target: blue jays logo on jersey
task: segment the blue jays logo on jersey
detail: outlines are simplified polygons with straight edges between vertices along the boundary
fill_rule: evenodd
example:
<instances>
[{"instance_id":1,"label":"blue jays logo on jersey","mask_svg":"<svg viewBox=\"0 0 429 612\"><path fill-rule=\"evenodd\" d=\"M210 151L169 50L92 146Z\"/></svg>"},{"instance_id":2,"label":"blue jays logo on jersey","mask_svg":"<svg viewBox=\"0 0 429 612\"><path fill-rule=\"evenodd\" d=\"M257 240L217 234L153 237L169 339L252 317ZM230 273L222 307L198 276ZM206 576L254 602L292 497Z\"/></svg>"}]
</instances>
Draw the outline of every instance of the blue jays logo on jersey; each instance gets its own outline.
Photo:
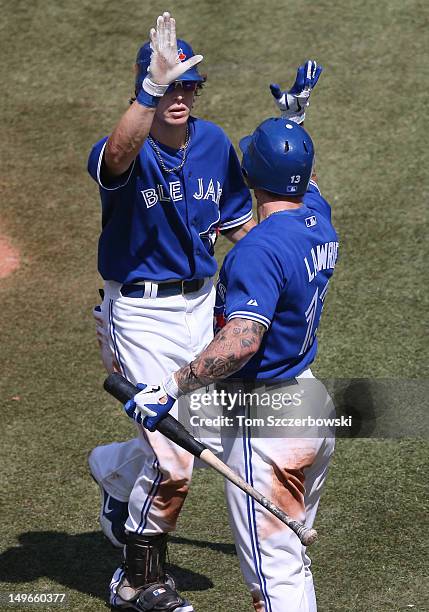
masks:
<instances>
[{"instance_id":1,"label":"blue jays logo on jersey","mask_svg":"<svg viewBox=\"0 0 429 612\"><path fill-rule=\"evenodd\" d=\"M203 178L198 178L198 192L193 192L193 197L198 200L203 199L210 199L218 205L222 194L222 188L220 182L216 180L216 190L215 192L214 179L211 178L207 186L204 185Z\"/></svg>"},{"instance_id":2,"label":"blue jays logo on jersey","mask_svg":"<svg viewBox=\"0 0 429 612\"><path fill-rule=\"evenodd\" d=\"M184 199L181 182L179 181L170 181L167 185L158 184L154 187L141 190L141 193L147 208L150 208L159 202L165 202L169 201L176 202ZM197 178L197 189L192 195L195 200L212 200L218 207L222 193L222 187L220 182L212 178L205 182L203 178Z\"/></svg>"}]
</instances>

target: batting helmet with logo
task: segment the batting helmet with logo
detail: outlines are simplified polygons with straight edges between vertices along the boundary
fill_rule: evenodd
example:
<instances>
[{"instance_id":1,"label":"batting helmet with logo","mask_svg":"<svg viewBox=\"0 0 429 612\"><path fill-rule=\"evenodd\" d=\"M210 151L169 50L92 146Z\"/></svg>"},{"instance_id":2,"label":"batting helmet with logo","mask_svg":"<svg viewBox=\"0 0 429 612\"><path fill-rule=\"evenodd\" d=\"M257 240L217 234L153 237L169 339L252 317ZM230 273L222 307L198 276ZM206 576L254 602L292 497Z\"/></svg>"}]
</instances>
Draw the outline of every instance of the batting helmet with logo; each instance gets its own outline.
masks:
<instances>
[{"instance_id":1,"label":"batting helmet with logo","mask_svg":"<svg viewBox=\"0 0 429 612\"><path fill-rule=\"evenodd\" d=\"M314 154L313 142L307 132L300 125L282 118L271 118L266 120L257 127L253 134L245 137L239 143L240 148L243 153L242 170L251 188L258 188L281 195L301 196L306 192L313 168Z\"/></svg>"},{"instance_id":2,"label":"batting helmet with logo","mask_svg":"<svg viewBox=\"0 0 429 612\"><path fill-rule=\"evenodd\" d=\"M143 79L147 76L148 68L150 64L152 49L149 42L147 42L139 49L136 60L136 64L138 68L135 83L135 91L137 95L142 85ZM178 56L180 61L184 61L194 56L195 54L191 46L185 40L177 39ZM189 81L204 82L204 78L198 71L197 67L195 66L180 76L181 81Z\"/></svg>"}]
</instances>

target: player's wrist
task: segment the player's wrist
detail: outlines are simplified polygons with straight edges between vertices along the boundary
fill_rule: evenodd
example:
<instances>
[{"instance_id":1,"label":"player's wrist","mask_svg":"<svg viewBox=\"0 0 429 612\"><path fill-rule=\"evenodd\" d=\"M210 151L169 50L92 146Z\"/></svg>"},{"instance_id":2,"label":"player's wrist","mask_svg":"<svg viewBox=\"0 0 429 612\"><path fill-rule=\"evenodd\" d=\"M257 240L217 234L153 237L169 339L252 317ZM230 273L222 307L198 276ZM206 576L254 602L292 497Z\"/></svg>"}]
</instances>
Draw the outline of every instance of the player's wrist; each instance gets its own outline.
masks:
<instances>
[{"instance_id":1,"label":"player's wrist","mask_svg":"<svg viewBox=\"0 0 429 612\"><path fill-rule=\"evenodd\" d=\"M143 81L142 86L138 94L136 99L138 103L149 108L156 108L161 98L165 93L169 85L161 85L154 82L147 76Z\"/></svg>"},{"instance_id":2,"label":"player's wrist","mask_svg":"<svg viewBox=\"0 0 429 612\"><path fill-rule=\"evenodd\" d=\"M142 88L141 88L135 100L142 106L149 108L155 109L159 102L160 98L152 95L148 93Z\"/></svg>"},{"instance_id":3,"label":"player's wrist","mask_svg":"<svg viewBox=\"0 0 429 612\"><path fill-rule=\"evenodd\" d=\"M299 115L293 114L295 115L287 115L289 114L283 112L282 115L285 116L283 117L289 121L294 122L300 125L304 124L305 117L305 113Z\"/></svg>"},{"instance_id":4,"label":"player's wrist","mask_svg":"<svg viewBox=\"0 0 429 612\"><path fill-rule=\"evenodd\" d=\"M160 84L155 82L148 76L146 76L142 84L142 89L151 95L159 98L163 96L168 88L170 84Z\"/></svg>"},{"instance_id":5,"label":"player's wrist","mask_svg":"<svg viewBox=\"0 0 429 612\"><path fill-rule=\"evenodd\" d=\"M281 111L284 118L295 123L300 124L304 122L306 109L309 105L309 93L307 92L298 95L294 95L289 92L285 92L283 98L282 96L281 101L276 101L278 106Z\"/></svg>"},{"instance_id":6,"label":"player's wrist","mask_svg":"<svg viewBox=\"0 0 429 612\"><path fill-rule=\"evenodd\" d=\"M168 395L176 400L184 394L180 389L176 380L174 373L172 373L164 379L162 385L164 389Z\"/></svg>"}]
</instances>

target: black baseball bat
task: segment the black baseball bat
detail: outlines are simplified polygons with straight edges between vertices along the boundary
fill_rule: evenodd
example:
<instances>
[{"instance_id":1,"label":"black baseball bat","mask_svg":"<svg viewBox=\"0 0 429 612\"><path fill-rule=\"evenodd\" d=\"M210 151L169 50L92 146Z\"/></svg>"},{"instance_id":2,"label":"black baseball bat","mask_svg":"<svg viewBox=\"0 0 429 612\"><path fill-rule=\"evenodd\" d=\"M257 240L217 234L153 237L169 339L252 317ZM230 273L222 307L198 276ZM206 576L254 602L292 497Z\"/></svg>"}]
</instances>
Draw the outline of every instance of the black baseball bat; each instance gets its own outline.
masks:
<instances>
[{"instance_id":1,"label":"black baseball bat","mask_svg":"<svg viewBox=\"0 0 429 612\"><path fill-rule=\"evenodd\" d=\"M158 424L156 429L162 433L168 438L195 456L200 457L202 452L208 448L195 439L186 429L182 424L170 415L166 415ZM139 389L120 374L115 372L109 375L104 382L104 389L124 404L137 393L139 393Z\"/></svg>"},{"instance_id":2,"label":"black baseball bat","mask_svg":"<svg viewBox=\"0 0 429 612\"><path fill-rule=\"evenodd\" d=\"M166 415L158 424L156 429L177 444L212 467L254 499L280 520L291 528L305 546L311 545L317 538L317 532L312 529L293 519L267 498L261 494L212 453L205 445L198 441L171 415ZM111 373L104 382L104 389L124 404L140 391L140 390L119 373Z\"/></svg>"}]
</instances>

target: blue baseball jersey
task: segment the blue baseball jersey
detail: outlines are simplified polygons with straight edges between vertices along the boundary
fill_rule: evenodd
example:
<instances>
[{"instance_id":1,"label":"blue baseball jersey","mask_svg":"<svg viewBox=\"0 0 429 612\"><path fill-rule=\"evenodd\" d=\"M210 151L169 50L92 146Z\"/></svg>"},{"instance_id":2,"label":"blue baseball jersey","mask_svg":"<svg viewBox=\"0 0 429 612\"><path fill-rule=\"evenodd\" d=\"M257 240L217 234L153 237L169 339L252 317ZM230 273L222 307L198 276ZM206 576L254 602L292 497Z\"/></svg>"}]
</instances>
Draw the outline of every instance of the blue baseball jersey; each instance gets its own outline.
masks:
<instances>
[{"instance_id":1,"label":"blue baseball jersey","mask_svg":"<svg viewBox=\"0 0 429 612\"><path fill-rule=\"evenodd\" d=\"M145 280L154 281L201 279L215 274L217 266L214 256L214 242L217 231L232 229L252 219L252 203L250 193L243 180L239 161L231 143L221 128L210 122L192 117L188 121L190 138L186 160L182 169L167 174L163 172L156 153L147 139L136 159L125 174L107 184L103 184L101 167L107 137L102 139L93 148L88 159L88 171L99 186L102 208L102 230L99 242L98 262L99 272L104 279L127 283ZM157 143L165 166L169 169L179 166L183 158L182 152Z\"/></svg>"},{"instance_id":2,"label":"blue baseball jersey","mask_svg":"<svg viewBox=\"0 0 429 612\"><path fill-rule=\"evenodd\" d=\"M230 320L237 317L257 321L267 328L259 350L251 359L233 378L254 379L291 379L307 368L315 358L317 351L317 340L316 335L328 286L336 264L338 252L338 237L332 224L330 206L321 195L316 184L312 181L303 199L303 206L298 209L276 212L264 220L232 248L225 259L218 279L215 312L217 320Z\"/></svg>"}]
</instances>

